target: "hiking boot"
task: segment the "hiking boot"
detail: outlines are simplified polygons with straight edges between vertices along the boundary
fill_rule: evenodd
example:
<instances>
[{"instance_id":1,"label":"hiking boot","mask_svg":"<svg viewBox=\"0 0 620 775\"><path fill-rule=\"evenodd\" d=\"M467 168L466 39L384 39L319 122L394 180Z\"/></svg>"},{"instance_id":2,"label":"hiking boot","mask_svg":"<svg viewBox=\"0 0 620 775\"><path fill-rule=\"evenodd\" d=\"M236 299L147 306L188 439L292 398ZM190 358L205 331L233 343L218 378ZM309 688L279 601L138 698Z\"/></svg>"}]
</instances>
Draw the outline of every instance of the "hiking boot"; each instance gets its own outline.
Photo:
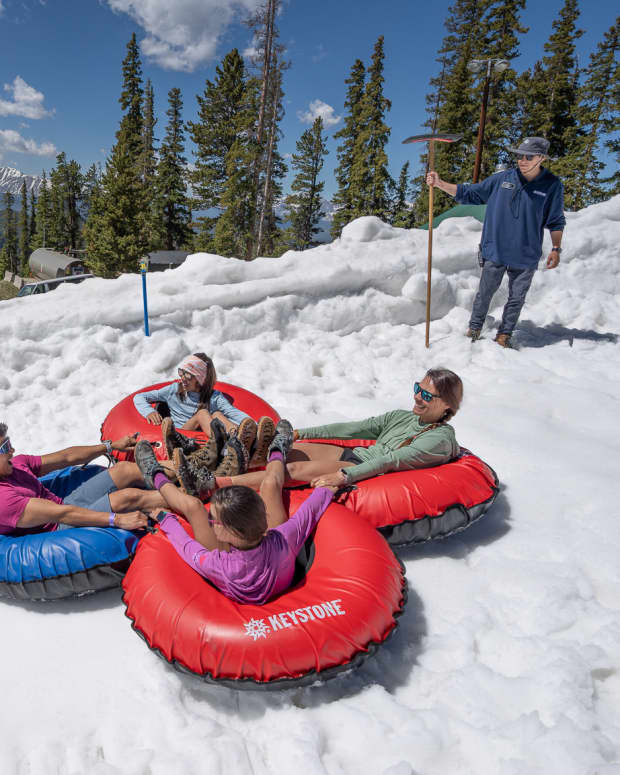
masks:
<instances>
[{"instance_id":1,"label":"hiking boot","mask_svg":"<svg viewBox=\"0 0 620 775\"><path fill-rule=\"evenodd\" d=\"M233 476L245 473L247 470L249 456L246 448L236 436L228 438L221 461L215 471L216 476Z\"/></svg>"},{"instance_id":2,"label":"hiking boot","mask_svg":"<svg viewBox=\"0 0 620 775\"><path fill-rule=\"evenodd\" d=\"M153 480L154 474L161 473L167 476L166 471L157 459L150 443L145 440L141 440L136 445L134 452L134 459L140 470L143 476L146 487L151 490L156 489Z\"/></svg>"},{"instance_id":3,"label":"hiking boot","mask_svg":"<svg viewBox=\"0 0 620 775\"><path fill-rule=\"evenodd\" d=\"M267 451L276 434L275 422L269 417L262 417L259 421L257 428L256 442L254 446L253 453L248 464L248 469L264 467L267 462Z\"/></svg>"},{"instance_id":4,"label":"hiking boot","mask_svg":"<svg viewBox=\"0 0 620 775\"><path fill-rule=\"evenodd\" d=\"M252 448L256 439L257 433L257 424L252 418L246 417L241 422L237 428L235 435L244 447L247 453L248 462L250 457Z\"/></svg>"},{"instance_id":5,"label":"hiking boot","mask_svg":"<svg viewBox=\"0 0 620 775\"><path fill-rule=\"evenodd\" d=\"M480 329L476 329L468 328L466 335L473 342L479 339L481 335L481 331Z\"/></svg>"},{"instance_id":6,"label":"hiking boot","mask_svg":"<svg viewBox=\"0 0 620 775\"><path fill-rule=\"evenodd\" d=\"M511 348L511 334L504 334L500 333L495 337L495 341L501 346L505 348Z\"/></svg>"},{"instance_id":7,"label":"hiking boot","mask_svg":"<svg viewBox=\"0 0 620 775\"><path fill-rule=\"evenodd\" d=\"M210 424L210 442L212 439L215 446L217 459L219 459L228 437L224 424L218 418L214 418Z\"/></svg>"},{"instance_id":8,"label":"hiking boot","mask_svg":"<svg viewBox=\"0 0 620 775\"><path fill-rule=\"evenodd\" d=\"M175 428L173 421L170 417L165 417L161 423L162 438L167 454L167 459L172 460L174 448L181 448L185 455L195 452L199 448L199 444L193 439L188 438L179 433Z\"/></svg>"},{"instance_id":9,"label":"hiking boot","mask_svg":"<svg viewBox=\"0 0 620 775\"><path fill-rule=\"evenodd\" d=\"M181 490L187 494L198 498L203 502L209 499L216 487L214 473L203 467L194 467L191 463L185 456L180 448L176 448L173 453L173 460L177 470L177 474Z\"/></svg>"},{"instance_id":10,"label":"hiking boot","mask_svg":"<svg viewBox=\"0 0 620 775\"><path fill-rule=\"evenodd\" d=\"M219 457L219 453L216 441L212 435L204 445L198 447L195 451L190 454L185 453L188 461L191 462L193 468L205 468L209 470L214 470L217 466Z\"/></svg>"},{"instance_id":11,"label":"hiking boot","mask_svg":"<svg viewBox=\"0 0 620 775\"><path fill-rule=\"evenodd\" d=\"M268 449L267 460L272 452L278 451L282 454L285 461L289 450L293 443L294 435L293 427L289 421L285 419L281 419L276 426L276 434L271 443Z\"/></svg>"}]
</instances>

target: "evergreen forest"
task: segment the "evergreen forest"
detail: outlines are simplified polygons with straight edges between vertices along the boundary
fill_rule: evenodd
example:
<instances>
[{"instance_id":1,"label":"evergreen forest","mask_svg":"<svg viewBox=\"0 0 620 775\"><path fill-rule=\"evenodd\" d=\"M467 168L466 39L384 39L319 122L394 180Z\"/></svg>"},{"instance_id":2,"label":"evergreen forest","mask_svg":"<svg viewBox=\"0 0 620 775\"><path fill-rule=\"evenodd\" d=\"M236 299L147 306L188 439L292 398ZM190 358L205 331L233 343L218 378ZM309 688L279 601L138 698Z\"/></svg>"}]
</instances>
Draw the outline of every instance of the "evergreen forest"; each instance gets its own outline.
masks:
<instances>
[{"instance_id":1,"label":"evergreen forest","mask_svg":"<svg viewBox=\"0 0 620 775\"><path fill-rule=\"evenodd\" d=\"M0 206L0 270L28 276L28 255L42 245L60 251L85 250L87 269L106 278L138 270L140 260L152 250L202 251L247 260L317 245L325 182L323 171L328 139L321 117L300 135L290 160L280 153L287 69L292 65L280 40L277 19L286 10L281 0L267 0L246 22L254 37L254 56L246 60L236 48L227 52L192 104L193 119L184 119L184 99L178 87L167 92L166 125L158 128L152 82L144 81L138 43L133 34L122 62L121 119L104 168L93 164L86 172L63 152L57 155L54 168L44 172L38 198L23 188L19 196L6 193ZM441 148L434 167L445 181L472 181L483 92L487 98L485 133L479 161L481 180L513 161L506 149L528 135L545 136L550 142L550 159L544 164L564 182L566 210L576 210L620 193L620 15L585 61L578 59L575 46L580 36L578 0L563 0L540 58L523 72L512 67L526 29L521 19L527 0L453 0L426 99L426 131L464 134L461 142ZM371 214L397 227L411 228L425 224L428 218L425 144L419 157L393 170L386 151L391 133L389 87L384 78L384 38L380 34L371 52L362 52L343 76L345 88L343 122L333 136L337 142L331 237L337 239L347 222ZM452 199L436 190L435 215L452 206ZM282 188L289 164L293 175L289 193Z\"/></svg>"}]
</instances>

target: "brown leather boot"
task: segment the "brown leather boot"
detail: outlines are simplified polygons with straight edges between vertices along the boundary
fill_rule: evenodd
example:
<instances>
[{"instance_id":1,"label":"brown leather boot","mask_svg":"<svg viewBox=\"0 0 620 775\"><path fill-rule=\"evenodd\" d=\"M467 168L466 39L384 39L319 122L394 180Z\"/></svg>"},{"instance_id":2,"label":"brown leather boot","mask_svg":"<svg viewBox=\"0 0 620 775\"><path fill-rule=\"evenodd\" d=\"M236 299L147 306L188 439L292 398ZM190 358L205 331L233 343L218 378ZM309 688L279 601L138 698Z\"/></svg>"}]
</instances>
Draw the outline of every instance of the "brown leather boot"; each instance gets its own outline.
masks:
<instances>
[{"instance_id":1,"label":"brown leather boot","mask_svg":"<svg viewBox=\"0 0 620 775\"><path fill-rule=\"evenodd\" d=\"M479 339L481 334L481 330L479 329L474 329L468 328L466 335L472 342L477 340Z\"/></svg>"},{"instance_id":2,"label":"brown leather boot","mask_svg":"<svg viewBox=\"0 0 620 775\"><path fill-rule=\"evenodd\" d=\"M505 348L511 348L511 334L499 334L495 337L495 341L501 346Z\"/></svg>"},{"instance_id":3,"label":"brown leather boot","mask_svg":"<svg viewBox=\"0 0 620 775\"><path fill-rule=\"evenodd\" d=\"M269 446L276 434L275 422L269 417L262 417L259 421L257 431L256 440L253 453L248 465L248 469L264 467L267 462L267 454Z\"/></svg>"}]
</instances>

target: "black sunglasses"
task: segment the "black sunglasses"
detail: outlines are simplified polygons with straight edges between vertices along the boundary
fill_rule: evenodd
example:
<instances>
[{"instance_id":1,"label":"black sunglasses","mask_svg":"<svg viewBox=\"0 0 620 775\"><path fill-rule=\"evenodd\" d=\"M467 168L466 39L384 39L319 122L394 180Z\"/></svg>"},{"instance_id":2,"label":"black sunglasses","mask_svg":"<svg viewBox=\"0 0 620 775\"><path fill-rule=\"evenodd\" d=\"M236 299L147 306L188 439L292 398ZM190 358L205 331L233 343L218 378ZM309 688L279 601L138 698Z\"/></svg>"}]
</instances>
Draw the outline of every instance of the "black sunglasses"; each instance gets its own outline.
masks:
<instances>
[{"instance_id":1,"label":"black sunglasses","mask_svg":"<svg viewBox=\"0 0 620 775\"><path fill-rule=\"evenodd\" d=\"M539 155L540 154L515 154L517 160L522 160L524 159L528 161L532 161L535 157Z\"/></svg>"}]
</instances>

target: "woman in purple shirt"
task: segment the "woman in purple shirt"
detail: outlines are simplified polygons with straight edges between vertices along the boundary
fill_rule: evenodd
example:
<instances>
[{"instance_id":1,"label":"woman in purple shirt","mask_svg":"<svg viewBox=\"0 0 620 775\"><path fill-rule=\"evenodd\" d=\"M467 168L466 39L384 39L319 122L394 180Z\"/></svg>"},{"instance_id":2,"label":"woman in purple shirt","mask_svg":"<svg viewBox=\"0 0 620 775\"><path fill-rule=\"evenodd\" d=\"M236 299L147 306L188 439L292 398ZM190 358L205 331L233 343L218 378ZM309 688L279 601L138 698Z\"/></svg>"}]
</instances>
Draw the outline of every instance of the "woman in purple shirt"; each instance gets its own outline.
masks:
<instances>
[{"instance_id":1,"label":"woman in purple shirt","mask_svg":"<svg viewBox=\"0 0 620 775\"><path fill-rule=\"evenodd\" d=\"M295 559L305 541L332 500L336 487L318 487L289 519L282 502L282 489L285 478L284 460L293 440L293 428L287 420L280 420L268 453L268 463L259 493L247 487L237 485L218 489L211 498L210 515L207 514L201 501L180 491L172 484L159 464L148 442L138 442L135 458L148 486L157 489L170 509L185 516L192 526L195 538L191 538L173 513L160 512L157 517L162 529L179 555L192 567L211 582L230 599L243 604L262 604L289 587L293 579Z\"/></svg>"}]
</instances>

